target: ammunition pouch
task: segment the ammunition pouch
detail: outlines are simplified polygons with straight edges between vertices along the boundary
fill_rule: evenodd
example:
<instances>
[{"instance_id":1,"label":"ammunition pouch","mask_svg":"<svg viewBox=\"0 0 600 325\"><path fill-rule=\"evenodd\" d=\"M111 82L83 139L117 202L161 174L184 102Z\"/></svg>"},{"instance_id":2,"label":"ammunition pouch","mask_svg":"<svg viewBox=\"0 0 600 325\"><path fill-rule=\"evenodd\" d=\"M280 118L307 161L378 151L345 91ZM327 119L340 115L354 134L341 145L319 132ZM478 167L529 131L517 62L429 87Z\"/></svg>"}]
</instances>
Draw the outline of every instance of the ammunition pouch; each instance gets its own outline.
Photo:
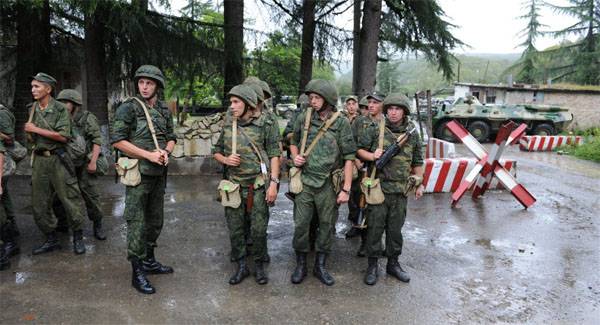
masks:
<instances>
[{"instance_id":1,"label":"ammunition pouch","mask_svg":"<svg viewBox=\"0 0 600 325\"><path fill-rule=\"evenodd\" d=\"M383 203L385 199L384 193L381 188L380 180L368 177L365 177L361 182L360 186L363 193L365 197L366 203L370 205L378 205Z\"/></svg>"},{"instance_id":2,"label":"ammunition pouch","mask_svg":"<svg viewBox=\"0 0 600 325\"><path fill-rule=\"evenodd\" d=\"M301 169L296 167L292 167L289 171L290 180L289 185L289 191L294 194L298 194L302 192L303 188L303 186L301 176Z\"/></svg>"},{"instance_id":3,"label":"ammunition pouch","mask_svg":"<svg viewBox=\"0 0 600 325\"><path fill-rule=\"evenodd\" d=\"M218 186L218 190L220 195L220 199L221 205L225 207L238 208L241 204L241 186L228 180L221 180Z\"/></svg>"},{"instance_id":4,"label":"ammunition pouch","mask_svg":"<svg viewBox=\"0 0 600 325\"><path fill-rule=\"evenodd\" d=\"M139 160L126 157L120 157L117 162L116 167L116 172L120 177L120 181L123 185L127 186L131 186L135 187L141 183L141 174L139 168Z\"/></svg>"}]
</instances>

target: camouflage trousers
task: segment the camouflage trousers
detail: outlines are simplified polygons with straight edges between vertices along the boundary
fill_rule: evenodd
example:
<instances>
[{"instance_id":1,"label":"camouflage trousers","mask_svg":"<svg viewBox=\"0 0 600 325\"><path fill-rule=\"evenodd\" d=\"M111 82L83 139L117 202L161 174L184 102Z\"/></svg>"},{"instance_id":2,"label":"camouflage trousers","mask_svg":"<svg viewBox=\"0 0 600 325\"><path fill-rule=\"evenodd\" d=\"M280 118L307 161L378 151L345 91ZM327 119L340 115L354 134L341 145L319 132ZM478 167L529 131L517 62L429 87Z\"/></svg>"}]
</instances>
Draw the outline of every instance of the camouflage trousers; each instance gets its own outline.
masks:
<instances>
[{"instance_id":1,"label":"camouflage trousers","mask_svg":"<svg viewBox=\"0 0 600 325\"><path fill-rule=\"evenodd\" d=\"M407 208L407 198L401 193L384 193L385 200L382 204L376 205L368 205L366 209L367 236L366 243L367 256L372 257L379 257L383 256L382 241L382 236L385 230L386 235L385 252L385 257L392 258L399 256L402 252L403 238L401 231L405 221Z\"/></svg>"},{"instance_id":2,"label":"camouflage trousers","mask_svg":"<svg viewBox=\"0 0 600 325\"><path fill-rule=\"evenodd\" d=\"M47 234L55 230L58 221L51 211L52 203L55 193L65 209L70 228L74 231L80 230L83 219L84 207L84 202L75 176L71 176L56 155L47 156L36 155L34 158L32 176L32 202L34 219L38 227L43 233Z\"/></svg>"},{"instance_id":3,"label":"camouflage trousers","mask_svg":"<svg viewBox=\"0 0 600 325\"><path fill-rule=\"evenodd\" d=\"M331 179L328 179L322 187L318 188L313 187L303 184L303 191L296 195L294 202L294 221L295 227L293 241L293 247L296 251L303 252L310 252L310 227L314 212L316 211L318 219L318 228L316 238L315 249L317 252L330 253L333 242L333 238L338 214L338 206L336 202L336 196Z\"/></svg>"},{"instance_id":4,"label":"camouflage trousers","mask_svg":"<svg viewBox=\"0 0 600 325\"><path fill-rule=\"evenodd\" d=\"M97 176L93 174L89 174L86 169L86 165L76 168L78 184L87 210L87 215L90 221L101 221L103 217L100 207L99 194L97 187ZM55 198L53 206L54 213L58 220L58 224L66 224L66 214L64 208L58 199Z\"/></svg>"},{"instance_id":5,"label":"camouflage trousers","mask_svg":"<svg viewBox=\"0 0 600 325\"><path fill-rule=\"evenodd\" d=\"M128 259L136 258L141 259L146 259L146 247L156 247L156 242L162 230L164 218L164 199L166 180L165 176L152 176L142 175L140 184L134 187L130 186L126 186L126 192L124 218L127 223L127 253Z\"/></svg>"},{"instance_id":6,"label":"camouflage trousers","mask_svg":"<svg viewBox=\"0 0 600 325\"><path fill-rule=\"evenodd\" d=\"M249 235L252 238L253 244L250 249L255 261L264 260L268 254L267 241L267 230L269 219L269 213L267 204L265 200L266 195L264 186L253 191L253 205L250 213L246 213L247 200L249 187L241 187L242 204L237 208L225 207L225 215L230 236L231 254L231 260L236 261L248 255L246 241L246 227L249 223L250 227Z\"/></svg>"}]
</instances>

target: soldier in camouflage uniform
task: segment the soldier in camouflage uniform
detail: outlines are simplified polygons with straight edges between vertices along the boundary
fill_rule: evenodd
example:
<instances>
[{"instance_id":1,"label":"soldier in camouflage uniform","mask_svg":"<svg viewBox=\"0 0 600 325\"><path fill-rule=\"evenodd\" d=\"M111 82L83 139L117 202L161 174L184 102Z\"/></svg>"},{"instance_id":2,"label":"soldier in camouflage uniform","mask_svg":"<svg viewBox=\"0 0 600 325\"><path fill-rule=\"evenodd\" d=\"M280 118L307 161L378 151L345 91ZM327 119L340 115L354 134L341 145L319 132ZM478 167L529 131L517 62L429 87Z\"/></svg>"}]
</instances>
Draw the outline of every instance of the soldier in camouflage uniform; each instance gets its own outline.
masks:
<instances>
[{"instance_id":1,"label":"soldier in camouflage uniform","mask_svg":"<svg viewBox=\"0 0 600 325\"><path fill-rule=\"evenodd\" d=\"M269 217L268 204L273 204L276 198L279 179L280 136L277 124L256 109L257 105L257 98L256 93L247 83L232 88L228 94L231 104L231 118L227 119L223 127L218 141L214 149L214 158L226 168L226 177L231 181L241 186L241 195L242 203L238 208L225 207L225 215L230 234L231 250L231 257L237 264L237 269L228 282L232 285L240 283L250 273L245 260L248 255L245 232L246 219L251 218L251 224L250 236L253 240L252 253L255 263L255 276L257 284L265 284L269 281L263 264L267 255L267 230ZM238 129L236 154L232 154L232 128L233 118L238 119ZM265 165L269 163L270 176L262 173L261 160Z\"/></svg>"},{"instance_id":2,"label":"soldier in camouflage uniform","mask_svg":"<svg viewBox=\"0 0 600 325\"><path fill-rule=\"evenodd\" d=\"M360 211L359 205L360 193L360 178L358 174L362 167L362 163L357 157L354 162L354 168L357 172L352 182L351 193L348 203L349 214L348 215L348 219L351 223L351 228L346 233L346 238L352 238L361 234L362 232L360 229L356 228ZM360 120L361 116L358 110L358 100L356 96L350 96L345 100L346 115L352 128L355 141L356 141L355 126L356 122Z\"/></svg>"},{"instance_id":3,"label":"soldier in camouflage uniform","mask_svg":"<svg viewBox=\"0 0 600 325\"><path fill-rule=\"evenodd\" d=\"M294 221L295 227L293 243L297 258L297 265L291 277L292 283L297 284L301 283L305 277L307 272L306 258L309 251L309 226L313 216L313 210L317 211L319 223L316 244L316 258L313 274L323 283L327 285L334 285L334 279L327 271L325 267L327 256L331 251L337 218L339 205L348 201L351 187L352 165L355 155L356 147L349 122L344 116L337 118L321 139L316 144L313 150L308 157L300 155L299 148L303 134L303 128L306 112L302 112L296 121L290 148L295 166L302 169L301 179L303 186L303 191L296 195L294 202ZM337 100L337 90L331 82L323 80L315 80L308 85L305 93L309 96L310 104L315 111L311 118L308 133L307 147L315 138L320 128L334 113ZM343 168L343 184L338 194L334 190L331 173L338 168Z\"/></svg>"},{"instance_id":4,"label":"soldier in camouflage uniform","mask_svg":"<svg viewBox=\"0 0 600 325\"><path fill-rule=\"evenodd\" d=\"M20 250L15 238L19 235L15 220L14 211L8 187L8 180L9 176L2 174L3 165L5 159L9 159L8 149L14 145L14 136L15 118L12 112L0 103L0 155L3 161L0 161L0 270L10 267L8 258L19 253Z\"/></svg>"},{"instance_id":5,"label":"soldier in camouflage uniform","mask_svg":"<svg viewBox=\"0 0 600 325\"><path fill-rule=\"evenodd\" d=\"M401 230L406 218L407 198L404 191L409 175L423 176L423 164L422 143L416 132L405 144L398 155L392 158L387 165L377 172L385 199L383 203L378 205L367 205L367 243L368 269L363 282L369 285L375 285L378 276L377 265L377 258L383 254L381 243L383 232L386 232L385 256L387 257L386 272L403 282L409 282L410 277L400 266L398 258L402 251L403 240ZM403 133L416 126L408 120L410 103L406 96L396 93L386 97L383 103L384 111L386 115L384 138L384 148L390 146ZM375 119L359 136L357 155L365 161L373 162L381 157L383 150L378 149L379 125ZM415 198L420 198L423 193L423 184L415 190ZM370 102L376 99L369 97Z\"/></svg>"},{"instance_id":6,"label":"soldier in camouflage uniform","mask_svg":"<svg viewBox=\"0 0 600 325\"><path fill-rule=\"evenodd\" d=\"M46 241L40 246L32 250L34 255L49 252L60 248L56 234L57 219L51 212L51 204L54 193L65 208L69 224L73 232L73 247L76 254L85 254L85 247L81 227L83 219L84 203L77 183L77 179L66 167L71 160L65 148L67 142L72 135L72 126L68 111L64 105L52 98L51 94L56 85L56 80L48 74L38 73L31 81L33 98L37 101L27 106L29 110L34 110L34 116L32 121L25 124L24 129L29 135L29 143L33 151L32 190L32 202L34 219L39 228L46 236Z\"/></svg>"},{"instance_id":7,"label":"soldier in camouflage uniform","mask_svg":"<svg viewBox=\"0 0 600 325\"><path fill-rule=\"evenodd\" d=\"M173 273L173 267L163 265L156 260L154 252L164 221L164 197L165 191L168 159L174 147L176 141L171 114L164 102L158 100L158 92L165 87L164 75L157 67L150 65L143 65L137 69L134 78L139 93L136 97L143 101L153 122L160 150L156 150L143 108L137 100L129 99L119 106L116 111L111 136L111 142L113 146L129 158L139 159L139 168L141 175L141 183L136 186L127 186L125 203L124 218L127 223L127 251L128 259L132 265L132 286L141 293L148 294L154 293L155 289L147 279L146 274L166 274Z\"/></svg>"},{"instance_id":8,"label":"soldier in camouflage uniform","mask_svg":"<svg viewBox=\"0 0 600 325\"><path fill-rule=\"evenodd\" d=\"M369 114L368 113L368 103L367 96L364 96L360 99L359 104L359 112L361 116L365 116L366 118Z\"/></svg>"}]
</instances>

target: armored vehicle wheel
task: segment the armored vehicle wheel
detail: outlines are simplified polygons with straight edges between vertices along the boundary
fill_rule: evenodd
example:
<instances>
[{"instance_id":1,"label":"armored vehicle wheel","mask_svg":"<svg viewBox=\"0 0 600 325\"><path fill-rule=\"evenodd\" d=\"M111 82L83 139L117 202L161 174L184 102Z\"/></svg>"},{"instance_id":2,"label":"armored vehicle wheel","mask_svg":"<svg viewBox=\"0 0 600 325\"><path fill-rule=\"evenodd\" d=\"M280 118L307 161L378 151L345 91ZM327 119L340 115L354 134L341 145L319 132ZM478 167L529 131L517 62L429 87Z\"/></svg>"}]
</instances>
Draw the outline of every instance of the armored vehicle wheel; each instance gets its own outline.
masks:
<instances>
[{"instance_id":1,"label":"armored vehicle wheel","mask_svg":"<svg viewBox=\"0 0 600 325\"><path fill-rule=\"evenodd\" d=\"M479 142L483 142L487 140L490 134L490 127L486 122L480 121L475 121L469 124L468 130Z\"/></svg>"},{"instance_id":2,"label":"armored vehicle wheel","mask_svg":"<svg viewBox=\"0 0 600 325\"><path fill-rule=\"evenodd\" d=\"M554 135L556 134L556 132L553 126L549 124L545 123L541 124L539 124L534 130L534 135L539 135L543 136Z\"/></svg>"},{"instance_id":3,"label":"armored vehicle wheel","mask_svg":"<svg viewBox=\"0 0 600 325\"><path fill-rule=\"evenodd\" d=\"M458 140L454 137L454 136L446 127L446 125L451 121L445 121L440 123L439 123L436 129L435 136L439 139L451 142L454 142Z\"/></svg>"}]
</instances>

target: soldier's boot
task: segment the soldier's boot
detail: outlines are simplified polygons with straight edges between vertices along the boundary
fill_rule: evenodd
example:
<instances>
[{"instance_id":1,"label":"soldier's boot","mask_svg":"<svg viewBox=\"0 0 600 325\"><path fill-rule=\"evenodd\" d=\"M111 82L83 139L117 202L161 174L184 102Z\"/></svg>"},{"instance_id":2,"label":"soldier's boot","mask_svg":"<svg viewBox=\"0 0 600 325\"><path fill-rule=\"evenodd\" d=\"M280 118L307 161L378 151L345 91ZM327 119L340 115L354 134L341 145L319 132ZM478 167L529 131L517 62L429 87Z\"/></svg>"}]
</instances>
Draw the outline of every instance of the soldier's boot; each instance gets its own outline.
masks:
<instances>
[{"instance_id":1,"label":"soldier's boot","mask_svg":"<svg viewBox=\"0 0 600 325\"><path fill-rule=\"evenodd\" d=\"M45 242L40 246L32 250L32 255L37 255L50 252L56 250L57 250L62 248L58 241L57 237L56 232L52 232L46 235L47 238Z\"/></svg>"},{"instance_id":2,"label":"soldier's boot","mask_svg":"<svg viewBox=\"0 0 600 325\"><path fill-rule=\"evenodd\" d=\"M255 263L255 279L258 284L263 285L268 283L268 277L265 270L264 271L264 266L262 261L258 261L256 262Z\"/></svg>"},{"instance_id":3,"label":"soldier's boot","mask_svg":"<svg viewBox=\"0 0 600 325\"><path fill-rule=\"evenodd\" d=\"M93 230L94 236L97 240L101 240L102 241L107 239L106 235L102 226L102 221L100 220L96 220L98 221L94 221L93 226Z\"/></svg>"},{"instance_id":4,"label":"soldier's boot","mask_svg":"<svg viewBox=\"0 0 600 325\"><path fill-rule=\"evenodd\" d=\"M335 283L334 279L327 271L325 267L327 256L328 255L319 251L316 256L315 263L313 271L313 275L319 279L323 284L330 286Z\"/></svg>"},{"instance_id":5,"label":"soldier's boot","mask_svg":"<svg viewBox=\"0 0 600 325\"><path fill-rule=\"evenodd\" d=\"M301 252L296 252L296 258L297 262L296 267L291 277L291 282L294 284L298 284L302 282L303 281L307 274L307 265L306 261L307 257L307 253Z\"/></svg>"},{"instance_id":6,"label":"soldier's boot","mask_svg":"<svg viewBox=\"0 0 600 325\"><path fill-rule=\"evenodd\" d=\"M146 251L146 258L142 262L142 268L146 274L169 274L174 272L174 269L172 267L164 265L157 261L154 254L154 247L150 246L147 246Z\"/></svg>"},{"instance_id":7,"label":"soldier's boot","mask_svg":"<svg viewBox=\"0 0 600 325\"><path fill-rule=\"evenodd\" d=\"M392 257L388 258L388 260L386 268L386 272L401 281L407 283L411 280L409 274L402 269L398 261L398 257L396 256L397 257Z\"/></svg>"},{"instance_id":8,"label":"soldier's boot","mask_svg":"<svg viewBox=\"0 0 600 325\"><path fill-rule=\"evenodd\" d=\"M14 256L20 253L20 249L15 239L15 232L11 225L5 225L2 230L0 234L0 235L4 242L4 249L8 257Z\"/></svg>"},{"instance_id":9,"label":"soldier's boot","mask_svg":"<svg viewBox=\"0 0 600 325\"><path fill-rule=\"evenodd\" d=\"M136 258L132 258L131 262L132 266L132 286L139 292L145 294L152 294L156 292L155 288L151 284L147 278L142 268L142 264L140 260Z\"/></svg>"},{"instance_id":10,"label":"soldier's boot","mask_svg":"<svg viewBox=\"0 0 600 325\"><path fill-rule=\"evenodd\" d=\"M378 277L378 264L377 260L379 260L375 257L369 257L368 260L368 266L364 280L364 283L368 285L372 285L376 284Z\"/></svg>"},{"instance_id":11,"label":"soldier's boot","mask_svg":"<svg viewBox=\"0 0 600 325\"><path fill-rule=\"evenodd\" d=\"M78 255L83 254L86 252L85 243L84 245L83 238L83 234L82 230L76 230L78 231L73 231L73 249L74 253Z\"/></svg>"},{"instance_id":12,"label":"soldier's boot","mask_svg":"<svg viewBox=\"0 0 600 325\"><path fill-rule=\"evenodd\" d=\"M0 271L3 270L10 268L10 263L8 254L6 253L5 246L3 243L1 246L0 244Z\"/></svg>"},{"instance_id":13,"label":"soldier's boot","mask_svg":"<svg viewBox=\"0 0 600 325\"><path fill-rule=\"evenodd\" d=\"M361 230L360 233L361 239L361 243L358 251L357 252L357 256L360 257L365 257L366 255L366 230Z\"/></svg>"},{"instance_id":14,"label":"soldier's boot","mask_svg":"<svg viewBox=\"0 0 600 325\"><path fill-rule=\"evenodd\" d=\"M229 284L231 285L235 285L241 283L244 279L250 275L250 273L246 263L246 258L244 257L237 261L237 268L235 273L230 277Z\"/></svg>"}]
</instances>

